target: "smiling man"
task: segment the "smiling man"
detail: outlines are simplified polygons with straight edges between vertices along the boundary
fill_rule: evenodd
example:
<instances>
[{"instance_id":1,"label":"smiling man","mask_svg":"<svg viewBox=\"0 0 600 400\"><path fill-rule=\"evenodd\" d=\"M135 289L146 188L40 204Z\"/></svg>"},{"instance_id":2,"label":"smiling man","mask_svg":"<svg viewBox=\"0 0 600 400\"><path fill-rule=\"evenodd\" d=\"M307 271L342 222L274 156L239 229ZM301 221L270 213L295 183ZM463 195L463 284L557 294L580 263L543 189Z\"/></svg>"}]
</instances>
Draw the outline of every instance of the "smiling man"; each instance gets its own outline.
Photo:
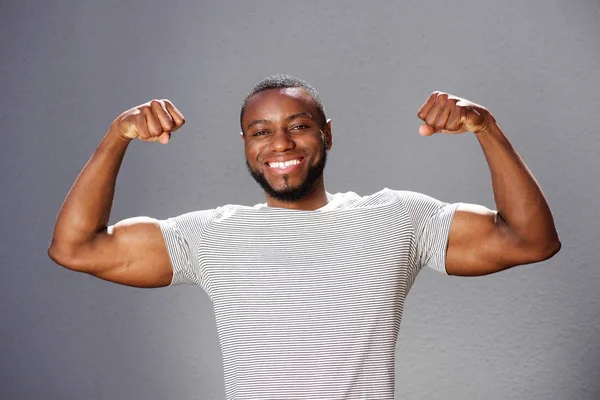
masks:
<instances>
[{"instance_id":1,"label":"smiling man","mask_svg":"<svg viewBox=\"0 0 600 400\"><path fill-rule=\"evenodd\" d=\"M447 274L469 276L488 274L551 257L560 247L550 210L538 184L502 132L492 115L484 107L446 93L434 92L418 111L421 135L473 133L481 145L491 171L497 211L466 203L449 204L415 192L385 189L364 197L351 192L334 194L326 193L323 172L332 143L331 125L317 91L305 82L282 74L263 79L244 100L240 120L248 170L265 191L266 203L253 206L227 205L159 221L151 218L134 218L107 226L119 167L131 140L169 142L171 133L182 126L185 118L169 100L155 100L131 109L117 117L71 189L59 214L49 254L59 265L117 283L140 287L156 287L186 283L201 286L213 301L224 366L227 399L394 399L395 346L406 296L418 272L426 266Z\"/></svg>"},{"instance_id":2,"label":"smiling man","mask_svg":"<svg viewBox=\"0 0 600 400\"><path fill-rule=\"evenodd\" d=\"M326 120L323 107L315 90L305 83L289 78L280 77L281 81L290 80L286 85L303 85L307 88L300 86L277 88L271 88L273 80L267 80L254 89L243 105L240 118L245 147L247 165L251 174L265 191L267 202L270 206L311 210L321 207L327 203L323 175L327 154L332 142L330 124Z\"/></svg>"}]
</instances>

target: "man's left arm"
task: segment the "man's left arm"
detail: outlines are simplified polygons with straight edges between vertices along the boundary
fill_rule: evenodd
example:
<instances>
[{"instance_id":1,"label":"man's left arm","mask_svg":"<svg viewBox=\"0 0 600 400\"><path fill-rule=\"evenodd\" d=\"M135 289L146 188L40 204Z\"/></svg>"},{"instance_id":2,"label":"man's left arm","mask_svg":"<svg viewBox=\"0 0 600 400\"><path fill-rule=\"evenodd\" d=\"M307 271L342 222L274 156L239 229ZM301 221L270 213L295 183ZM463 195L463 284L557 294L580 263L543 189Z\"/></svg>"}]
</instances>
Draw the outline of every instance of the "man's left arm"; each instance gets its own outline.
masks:
<instances>
[{"instance_id":1,"label":"man's left arm","mask_svg":"<svg viewBox=\"0 0 600 400\"><path fill-rule=\"evenodd\" d=\"M456 211L450 227L446 257L446 272L451 275L473 276L490 274L518 265L538 262L549 258L558 252L561 246L550 209L541 189L534 177L499 127L491 113L482 106L442 92L434 92L419 110L418 115L424 122L419 129L421 135L430 136L438 132L454 134L472 131L480 143L491 172L492 185L497 211L490 210L482 206L461 204Z\"/></svg>"}]
</instances>

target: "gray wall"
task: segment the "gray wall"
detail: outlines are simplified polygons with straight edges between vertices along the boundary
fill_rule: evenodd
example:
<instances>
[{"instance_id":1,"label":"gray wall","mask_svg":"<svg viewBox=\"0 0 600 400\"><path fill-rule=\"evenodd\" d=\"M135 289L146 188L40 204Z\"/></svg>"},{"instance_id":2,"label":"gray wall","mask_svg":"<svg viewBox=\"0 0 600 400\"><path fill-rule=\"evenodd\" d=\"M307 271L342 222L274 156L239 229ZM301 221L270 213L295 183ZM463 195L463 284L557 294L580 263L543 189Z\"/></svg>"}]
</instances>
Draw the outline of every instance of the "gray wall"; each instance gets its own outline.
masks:
<instances>
[{"instance_id":1,"label":"gray wall","mask_svg":"<svg viewBox=\"0 0 600 400\"><path fill-rule=\"evenodd\" d=\"M334 144L326 174L327 190L367 194L385 187L421 191L444 200L474 202L494 207L487 167L473 135L419 137L416 111L431 91L442 89L481 103L491 110L541 183L553 209L564 249L549 261L482 278L451 278L426 270L419 277L408 298L397 351L398 399L600 399L600 275L596 245L599 232L598 133L600 51L600 3L596 0L556 1L439 1L433 2L251 1L4 1L0 4L1 182L0 399L223 399L222 364L210 302L201 289L192 286L152 290L123 287L62 269L47 259L46 252L58 208L74 179L115 116L125 109L156 97L170 97L187 116L187 124L168 146L133 143L120 175L112 221L135 215L166 217L228 203L254 204L263 200L261 191L246 173L238 130L239 104L254 82L267 75L282 72L300 76L319 88L333 123Z\"/></svg>"}]
</instances>

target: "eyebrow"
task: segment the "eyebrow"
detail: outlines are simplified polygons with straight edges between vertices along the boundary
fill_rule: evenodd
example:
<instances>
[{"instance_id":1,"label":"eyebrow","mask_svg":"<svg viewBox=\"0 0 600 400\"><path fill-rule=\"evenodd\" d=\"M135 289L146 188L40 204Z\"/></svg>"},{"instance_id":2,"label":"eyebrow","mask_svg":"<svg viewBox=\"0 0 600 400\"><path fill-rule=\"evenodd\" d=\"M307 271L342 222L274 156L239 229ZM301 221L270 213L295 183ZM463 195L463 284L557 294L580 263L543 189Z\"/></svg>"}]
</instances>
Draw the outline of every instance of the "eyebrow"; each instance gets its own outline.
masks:
<instances>
[{"instance_id":1,"label":"eyebrow","mask_svg":"<svg viewBox=\"0 0 600 400\"><path fill-rule=\"evenodd\" d=\"M312 119L313 118L311 114L307 112L299 112L301 113L294 114L286 118L286 122L287 120L288 122L300 117L306 117L310 119ZM247 130L251 128L252 126L263 123L266 124L270 123L270 121L265 119L259 119L261 120L256 120L251 122L247 127Z\"/></svg>"}]
</instances>

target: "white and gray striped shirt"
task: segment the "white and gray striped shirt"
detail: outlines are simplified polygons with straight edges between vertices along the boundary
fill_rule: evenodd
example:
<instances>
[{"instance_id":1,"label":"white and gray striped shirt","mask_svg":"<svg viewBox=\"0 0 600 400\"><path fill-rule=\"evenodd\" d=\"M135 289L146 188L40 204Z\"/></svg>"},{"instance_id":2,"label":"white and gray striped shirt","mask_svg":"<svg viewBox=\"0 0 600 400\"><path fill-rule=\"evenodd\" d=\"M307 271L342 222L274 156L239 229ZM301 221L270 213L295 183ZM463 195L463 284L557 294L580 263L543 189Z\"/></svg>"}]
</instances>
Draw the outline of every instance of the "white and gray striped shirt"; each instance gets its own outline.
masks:
<instances>
[{"instance_id":1,"label":"white and gray striped shirt","mask_svg":"<svg viewBox=\"0 0 600 400\"><path fill-rule=\"evenodd\" d=\"M395 346L405 298L419 271L424 265L445 273L445 254L449 229L457 204L448 204L419 193L385 189L372 195L362 197L352 192L330 195L328 204L319 210L307 211L268 207L262 204L253 207L232 205L186 214L160 222L174 271L172 284L197 284L205 290L213 302L219 338L223 355L226 397L230 400L255 399L267 400L296 399L393 399Z\"/></svg>"}]
</instances>

